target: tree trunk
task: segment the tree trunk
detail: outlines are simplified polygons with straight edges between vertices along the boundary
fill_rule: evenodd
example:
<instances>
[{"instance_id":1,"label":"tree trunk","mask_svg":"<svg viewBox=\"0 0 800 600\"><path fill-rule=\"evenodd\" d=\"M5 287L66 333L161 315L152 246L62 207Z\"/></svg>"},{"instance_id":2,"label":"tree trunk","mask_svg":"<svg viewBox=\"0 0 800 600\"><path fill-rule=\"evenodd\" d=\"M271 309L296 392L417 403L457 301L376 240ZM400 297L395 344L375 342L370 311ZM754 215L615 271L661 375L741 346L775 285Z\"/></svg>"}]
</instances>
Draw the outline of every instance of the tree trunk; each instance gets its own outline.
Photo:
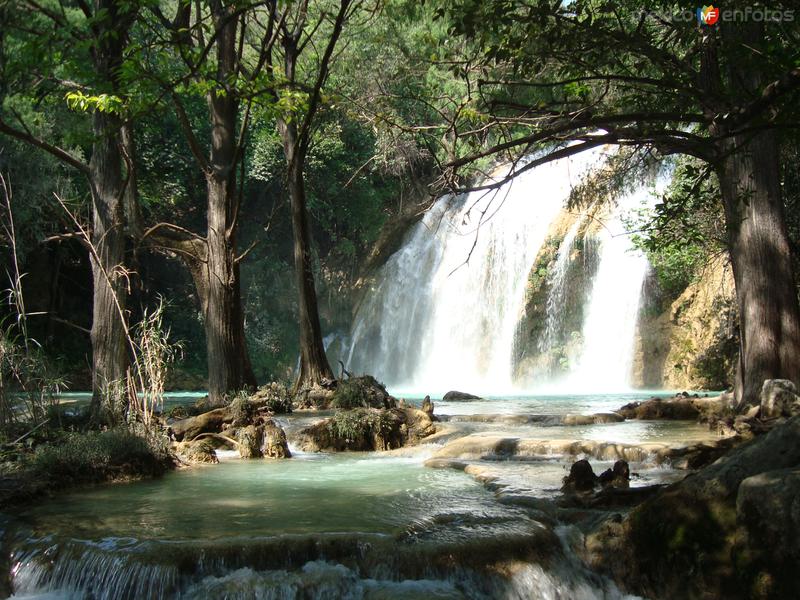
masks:
<instances>
[{"instance_id":1,"label":"tree trunk","mask_svg":"<svg viewBox=\"0 0 800 600\"><path fill-rule=\"evenodd\" d=\"M296 391L305 386L320 384L324 379L333 380L334 376L326 356L322 339L312 261L311 246L303 171L304 159L298 145L296 126L281 119L279 123L279 131L282 138L288 167L287 172L287 183L290 199L294 249L295 276L299 294L298 311L300 334L300 368L295 386Z\"/></svg>"},{"instance_id":2,"label":"tree trunk","mask_svg":"<svg viewBox=\"0 0 800 600\"><path fill-rule=\"evenodd\" d=\"M247 350L241 301L239 270L235 260L235 245L231 235L226 235L228 216L231 203L228 183L210 176L208 182L208 210L207 259L199 277L204 281L196 284L203 308L206 337L209 380L208 385L209 399L213 405L221 403L227 393L248 387L253 389L256 384Z\"/></svg>"},{"instance_id":3,"label":"tree trunk","mask_svg":"<svg viewBox=\"0 0 800 600\"><path fill-rule=\"evenodd\" d=\"M221 403L227 393L247 387L254 388L256 383L246 347L238 265L236 261L236 234L238 215L236 189L236 166L238 157L237 122L239 103L236 90L226 88L225 93L210 92L207 99L211 124L211 151L206 175L208 200L205 275L205 282L197 288L205 290L205 298L201 298L205 320L209 381L208 386L209 398L212 403ZM233 7L216 1L212 6L217 34L217 81L228 82L237 72L237 19L230 16Z\"/></svg>"},{"instance_id":4,"label":"tree trunk","mask_svg":"<svg viewBox=\"0 0 800 600\"><path fill-rule=\"evenodd\" d=\"M736 400L739 407L758 403L764 379L782 378L800 384L800 315L780 187L777 143L774 132L765 132L750 137L738 136L726 143L724 156L717 170L725 209L728 244L733 270L739 309L740 331L740 357L737 375Z\"/></svg>"},{"instance_id":5,"label":"tree trunk","mask_svg":"<svg viewBox=\"0 0 800 600\"><path fill-rule=\"evenodd\" d=\"M92 189L93 221L91 240L94 250L91 259L93 278L93 306L91 336L93 355L93 392L91 411L95 421L107 421L119 416L125 407L124 380L128 362L124 322L127 292L124 268L125 240L124 229L123 185L118 118L98 112L93 117L93 127L95 138L90 165L90 181Z\"/></svg>"}]
</instances>

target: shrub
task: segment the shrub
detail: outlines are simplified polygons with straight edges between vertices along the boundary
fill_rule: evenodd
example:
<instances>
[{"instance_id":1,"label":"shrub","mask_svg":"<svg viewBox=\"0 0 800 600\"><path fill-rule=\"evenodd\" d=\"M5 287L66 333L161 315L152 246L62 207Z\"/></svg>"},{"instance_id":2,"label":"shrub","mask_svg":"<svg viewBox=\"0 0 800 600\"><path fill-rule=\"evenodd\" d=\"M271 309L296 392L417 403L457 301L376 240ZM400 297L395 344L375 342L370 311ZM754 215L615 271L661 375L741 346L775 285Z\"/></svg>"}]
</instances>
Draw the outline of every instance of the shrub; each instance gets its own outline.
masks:
<instances>
[{"instance_id":1,"label":"shrub","mask_svg":"<svg viewBox=\"0 0 800 600\"><path fill-rule=\"evenodd\" d=\"M123 477L134 477L144 475L157 475L165 470L167 463L166 447L160 447L155 438L151 440L126 429L115 429L110 431L66 434L61 441L44 446L37 450L30 460L30 472L34 477L49 481L56 487L85 482L96 482Z\"/></svg>"},{"instance_id":2,"label":"shrub","mask_svg":"<svg viewBox=\"0 0 800 600\"><path fill-rule=\"evenodd\" d=\"M367 408L389 408L394 406L394 401L386 390L385 386L369 375L339 380L331 402L331 407L342 409Z\"/></svg>"}]
</instances>

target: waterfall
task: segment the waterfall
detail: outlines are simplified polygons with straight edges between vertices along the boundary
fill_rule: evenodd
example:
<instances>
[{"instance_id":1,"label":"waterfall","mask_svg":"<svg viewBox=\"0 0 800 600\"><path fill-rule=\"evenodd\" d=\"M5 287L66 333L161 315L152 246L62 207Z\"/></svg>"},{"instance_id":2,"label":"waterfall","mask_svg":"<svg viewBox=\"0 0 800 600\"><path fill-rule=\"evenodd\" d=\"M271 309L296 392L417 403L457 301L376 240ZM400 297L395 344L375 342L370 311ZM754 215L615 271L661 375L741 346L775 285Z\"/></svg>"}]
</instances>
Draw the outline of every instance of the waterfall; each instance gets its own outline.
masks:
<instances>
[{"instance_id":1,"label":"waterfall","mask_svg":"<svg viewBox=\"0 0 800 600\"><path fill-rule=\"evenodd\" d=\"M604 223L598 235L600 239L599 264L587 302L582 330L583 343L580 353L561 387L574 391L611 392L628 390L635 349L635 336L643 285L649 264L643 253L633 248L628 229L624 220L632 211L652 204L653 193L650 188L644 186L619 198L610 219ZM663 188L667 181L661 179L656 187Z\"/></svg>"},{"instance_id":2,"label":"waterfall","mask_svg":"<svg viewBox=\"0 0 800 600\"><path fill-rule=\"evenodd\" d=\"M529 276L546 240L552 245L554 222L564 222L564 205L572 187L603 158L601 150L546 164L521 174L494 192L476 191L464 196L440 198L422 220L408 232L402 246L376 273L373 286L367 290L354 319L346 364L351 372L373 374L397 392L410 391L437 394L453 389L493 395L519 393L519 386L542 388L557 385L560 392L578 388L627 389L641 289L648 262L640 253L631 252L631 239L623 233L623 215L650 195L645 187L623 197L602 230L589 236L599 253L599 265L584 266L587 294L566 294L572 250L579 232L596 228L583 217L571 222L546 275L550 292L540 338L519 342L519 328L526 304ZM576 315L583 314L583 347L575 350L567 372L556 378L552 370L523 377L514 371L521 355L543 355L564 342L563 308L577 297L588 299Z\"/></svg>"},{"instance_id":3,"label":"waterfall","mask_svg":"<svg viewBox=\"0 0 800 600\"><path fill-rule=\"evenodd\" d=\"M395 389L423 389L435 393L459 386L483 392L512 391L514 337L524 303L527 275L547 235L550 224L559 215L570 190L600 157L599 150L549 163L518 176L494 192L478 191L459 197L443 197L409 233L401 249L391 257L377 275L376 284L359 307L352 332L348 366L350 371L373 373Z\"/></svg>"},{"instance_id":4,"label":"waterfall","mask_svg":"<svg viewBox=\"0 0 800 600\"><path fill-rule=\"evenodd\" d=\"M562 329L563 317L563 306L566 295L566 278L573 248L578 232L586 220L586 215L582 215L570 228L559 247L555 263L549 277L550 294L548 295L546 313L546 322L544 334L539 343L539 351L544 354L548 353L553 349L557 342Z\"/></svg>"}]
</instances>

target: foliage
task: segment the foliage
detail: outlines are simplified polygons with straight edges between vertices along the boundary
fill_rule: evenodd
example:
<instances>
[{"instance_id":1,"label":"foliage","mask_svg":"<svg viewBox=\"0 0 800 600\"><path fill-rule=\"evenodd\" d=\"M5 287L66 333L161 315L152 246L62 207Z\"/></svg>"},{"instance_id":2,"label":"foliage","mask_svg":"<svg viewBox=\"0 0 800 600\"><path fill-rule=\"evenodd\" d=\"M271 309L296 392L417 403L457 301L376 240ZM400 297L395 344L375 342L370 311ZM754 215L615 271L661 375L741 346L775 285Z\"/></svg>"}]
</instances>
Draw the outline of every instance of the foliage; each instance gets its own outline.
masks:
<instances>
[{"instance_id":1,"label":"foliage","mask_svg":"<svg viewBox=\"0 0 800 600\"><path fill-rule=\"evenodd\" d=\"M342 409L367 408L387 408L392 404L384 385L376 380L371 376L362 376L342 379L338 383L331 401L331 407Z\"/></svg>"},{"instance_id":2,"label":"foliage","mask_svg":"<svg viewBox=\"0 0 800 600\"><path fill-rule=\"evenodd\" d=\"M162 447L154 446L145 438L125 428L98 432L94 431L65 434L62 440L40 447L30 459L29 469L35 477L47 480L55 487L146 475L154 475L163 472L168 456Z\"/></svg>"},{"instance_id":3,"label":"foliage","mask_svg":"<svg viewBox=\"0 0 800 600\"><path fill-rule=\"evenodd\" d=\"M716 179L697 159L683 158L676 165L670 186L651 210L641 210L628 224L629 229L637 232L632 238L635 245L644 251L653 267L660 287L662 303L667 306L691 283L710 258L724 252L725 242L721 209L718 203L719 191Z\"/></svg>"},{"instance_id":4,"label":"foliage","mask_svg":"<svg viewBox=\"0 0 800 600\"><path fill-rule=\"evenodd\" d=\"M338 411L331 419L328 425L334 437L343 439L356 446L370 446L370 443L363 443L375 436L386 438L392 431L392 420L387 410L360 408L355 409Z\"/></svg>"},{"instance_id":5,"label":"foliage","mask_svg":"<svg viewBox=\"0 0 800 600\"><path fill-rule=\"evenodd\" d=\"M171 343L169 339L170 333L163 323L164 302L160 298L157 306L151 311L145 310L141 320L133 327L131 343L134 348L133 370L128 375L129 396L131 400L128 415L128 421L140 420L146 427L151 424L154 414L160 411L163 405L163 396L169 368L179 355L181 349L180 345Z\"/></svg>"}]
</instances>

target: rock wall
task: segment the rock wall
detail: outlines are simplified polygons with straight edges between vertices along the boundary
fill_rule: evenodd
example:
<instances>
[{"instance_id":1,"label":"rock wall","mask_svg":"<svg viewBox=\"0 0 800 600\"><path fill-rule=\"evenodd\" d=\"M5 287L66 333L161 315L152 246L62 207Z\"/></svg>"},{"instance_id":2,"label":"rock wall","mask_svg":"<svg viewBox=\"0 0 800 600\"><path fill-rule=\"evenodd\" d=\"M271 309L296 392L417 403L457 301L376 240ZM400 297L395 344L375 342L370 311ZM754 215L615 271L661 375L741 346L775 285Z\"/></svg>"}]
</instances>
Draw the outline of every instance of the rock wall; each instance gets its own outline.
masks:
<instances>
[{"instance_id":1,"label":"rock wall","mask_svg":"<svg viewBox=\"0 0 800 600\"><path fill-rule=\"evenodd\" d=\"M738 332L735 295L732 273L726 259L718 256L706 266L695 281L663 312L654 311L652 307L645 307L640 318L632 383L637 387L675 389L727 389L733 384L738 346Z\"/></svg>"},{"instance_id":2,"label":"rock wall","mask_svg":"<svg viewBox=\"0 0 800 600\"><path fill-rule=\"evenodd\" d=\"M564 295L553 347L547 352L542 353L541 346L547 324L547 304L551 294L552 272L556 264L559 249L568 231L583 214L564 211L551 225L546 239L528 276L525 307L518 327L515 342L515 379L522 384L533 384L542 379L555 376L568 370L570 361L579 346L585 306L598 265L598 245L593 235L600 226L602 216L599 211L590 210L575 237L570 253L570 258L564 281Z\"/></svg>"}]
</instances>

